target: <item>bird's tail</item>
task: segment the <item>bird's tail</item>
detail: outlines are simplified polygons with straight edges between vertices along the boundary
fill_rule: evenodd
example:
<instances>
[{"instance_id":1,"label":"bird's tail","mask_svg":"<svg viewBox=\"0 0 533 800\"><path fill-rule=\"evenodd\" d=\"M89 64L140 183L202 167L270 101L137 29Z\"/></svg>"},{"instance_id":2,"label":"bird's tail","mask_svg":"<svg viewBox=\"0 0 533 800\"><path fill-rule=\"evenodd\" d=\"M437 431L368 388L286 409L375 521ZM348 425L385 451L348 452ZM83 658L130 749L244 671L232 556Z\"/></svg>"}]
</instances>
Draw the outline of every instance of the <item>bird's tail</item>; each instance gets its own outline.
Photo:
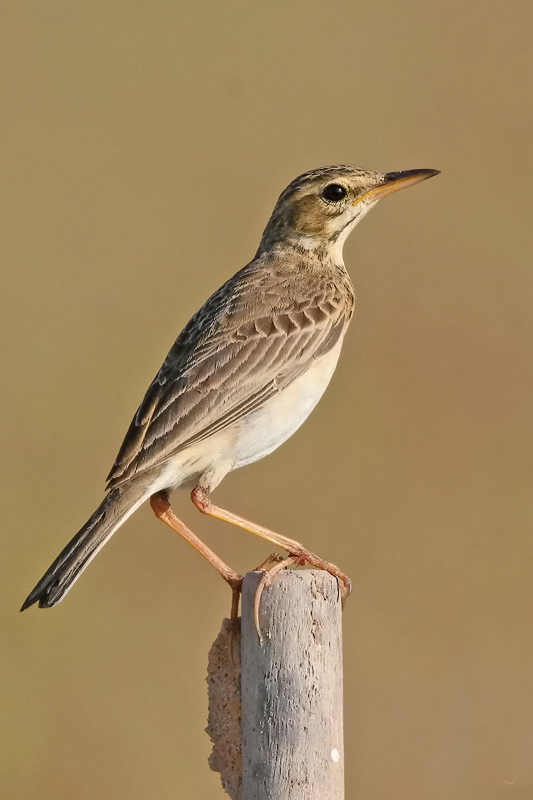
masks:
<instances>
[{"instance_id":1,"label":"bird's tail","mask_svg":"<svg viewBox=\"0 0 533 800\"><path fill-rule=\"evenodd\" d=\"M66 546L31 592L22 606L21 611L37 602L41 608L52 607L60 601L90 562L111 536L125 521L147 498L149 494L145 487L131 483L111 490L88 521Z\"/></svg>"}]
</instances>

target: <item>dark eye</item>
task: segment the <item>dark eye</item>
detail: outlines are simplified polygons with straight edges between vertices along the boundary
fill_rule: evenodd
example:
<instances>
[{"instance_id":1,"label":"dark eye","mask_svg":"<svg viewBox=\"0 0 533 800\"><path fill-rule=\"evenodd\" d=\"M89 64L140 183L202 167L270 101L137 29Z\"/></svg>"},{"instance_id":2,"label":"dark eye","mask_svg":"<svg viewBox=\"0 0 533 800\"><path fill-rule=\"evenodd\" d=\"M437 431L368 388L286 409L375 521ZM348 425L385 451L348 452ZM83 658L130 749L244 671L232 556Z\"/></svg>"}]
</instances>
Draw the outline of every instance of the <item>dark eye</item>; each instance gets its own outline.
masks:
<instances>
[{"instance_id":1,"label":"dark eye","mask_svg":"<svg viewBox=\"0 0 533 800\"><path fill-rule=\"evenodd\" d=\"M326 201L335 203L340 201L346 197L347 191L344 186L339 184L333 183L327 185L322 192L322 196Z\"/></svg>"}]
</instances>

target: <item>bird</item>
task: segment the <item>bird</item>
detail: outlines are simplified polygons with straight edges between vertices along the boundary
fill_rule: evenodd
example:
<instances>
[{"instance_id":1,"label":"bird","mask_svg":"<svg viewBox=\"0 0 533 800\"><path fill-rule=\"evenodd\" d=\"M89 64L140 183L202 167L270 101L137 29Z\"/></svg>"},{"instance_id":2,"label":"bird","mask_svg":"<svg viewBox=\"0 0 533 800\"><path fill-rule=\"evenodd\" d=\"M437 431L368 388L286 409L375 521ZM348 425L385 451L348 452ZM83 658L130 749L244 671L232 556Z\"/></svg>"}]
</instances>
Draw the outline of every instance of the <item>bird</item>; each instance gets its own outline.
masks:
<instances>
[{"instance_id":1,"label":"bird","mask_svg":"<svg viewBox=\"0 0 533 800\"><path fill-rule=\"evenodd\" d=\"M213 504L211 494L229 472L266 457L296 432L317 404L331 380L354 308L354 288L343 261L343 246L349 234L375 204L385 196L439 174L437 169L416 169L393 172L378 172L345 165L316 168L295 178L279 196L253 259L215 291L182 330L138 407L107 479L107 494L91 517L61 552L25 600L21 611L36 603L42 608L53 607L62 599L109 538L147 500L156 515L192 545L215 568L233 590L232 617L236 615L242 578L190 530L174 513L170 505L170 492L179 487L190 490L193 503L201 512L248 530L286 551L287 557L274 556L265 563L254 611L257 626L260 592L279 570L291 564L310 564L339 578L344 595L350 592L350 581L339 568L308 550L304 545Z\"/></svg>"}]
</instances>

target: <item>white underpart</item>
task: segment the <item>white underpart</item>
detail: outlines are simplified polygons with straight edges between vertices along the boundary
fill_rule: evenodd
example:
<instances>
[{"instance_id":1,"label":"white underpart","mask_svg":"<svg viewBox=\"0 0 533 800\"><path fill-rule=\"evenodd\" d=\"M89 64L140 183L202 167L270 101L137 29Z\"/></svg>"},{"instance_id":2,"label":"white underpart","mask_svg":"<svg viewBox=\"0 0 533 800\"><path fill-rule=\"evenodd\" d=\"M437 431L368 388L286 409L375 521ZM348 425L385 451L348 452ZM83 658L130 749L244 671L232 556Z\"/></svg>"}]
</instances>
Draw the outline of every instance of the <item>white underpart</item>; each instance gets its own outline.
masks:
<instances>
[{"instance_id":1,"label":"white underpart","mask_svg":"<svg viewBox=\"0 0 533 800\"><path fill-rule=\"evenodd\" d=\"M291 436L307 418L322 396L330 381L338 360L342 343L342 337L331 351L318 360L302 375L281 392L268 400L258 409L236 423L202 441L188 447L166 463L150 488L150 495L163 489L190 488L199 485L212 491L228 472L254 462L271 453Z\"/></svg>"},{"instance_id":2,"label":"white underpart","mask_svg":"<svg viewBox=\"0 0 533 800\"><path fill-rule=\"evenodd\" d=\"M316 361L308 370L277 395L268 400L263 406L240 422L238 435L234 453L234 468L238 468L254 462L271 453L291 436L307 418L322 396L330 381L338 360L342 343L342 337L334 349Z\"/></svg>"}]
</instances>

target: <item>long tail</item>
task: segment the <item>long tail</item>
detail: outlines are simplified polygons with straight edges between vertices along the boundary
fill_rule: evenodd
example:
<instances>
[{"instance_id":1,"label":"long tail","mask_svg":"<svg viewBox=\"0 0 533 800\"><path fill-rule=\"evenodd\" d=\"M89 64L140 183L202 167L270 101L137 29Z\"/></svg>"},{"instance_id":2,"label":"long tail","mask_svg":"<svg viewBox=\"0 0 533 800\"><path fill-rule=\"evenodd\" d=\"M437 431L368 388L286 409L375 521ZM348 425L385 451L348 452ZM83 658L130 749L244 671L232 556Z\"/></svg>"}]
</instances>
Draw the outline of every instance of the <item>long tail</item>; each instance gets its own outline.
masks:
<instances>
[{"instance_id":1,"label":"long tail","mask_svg":"<svg viewBox=\"0 0 533 800\"><path fill-rule=\"evenodd\" d=\"M134 483L112 489L88 521L66 546L31 592L22 606L21 611L37 602L41 608L52 607L61 600L91 561L111 536L144 501L148 495L147 490Z\"/></svg>"}]
</instances>

